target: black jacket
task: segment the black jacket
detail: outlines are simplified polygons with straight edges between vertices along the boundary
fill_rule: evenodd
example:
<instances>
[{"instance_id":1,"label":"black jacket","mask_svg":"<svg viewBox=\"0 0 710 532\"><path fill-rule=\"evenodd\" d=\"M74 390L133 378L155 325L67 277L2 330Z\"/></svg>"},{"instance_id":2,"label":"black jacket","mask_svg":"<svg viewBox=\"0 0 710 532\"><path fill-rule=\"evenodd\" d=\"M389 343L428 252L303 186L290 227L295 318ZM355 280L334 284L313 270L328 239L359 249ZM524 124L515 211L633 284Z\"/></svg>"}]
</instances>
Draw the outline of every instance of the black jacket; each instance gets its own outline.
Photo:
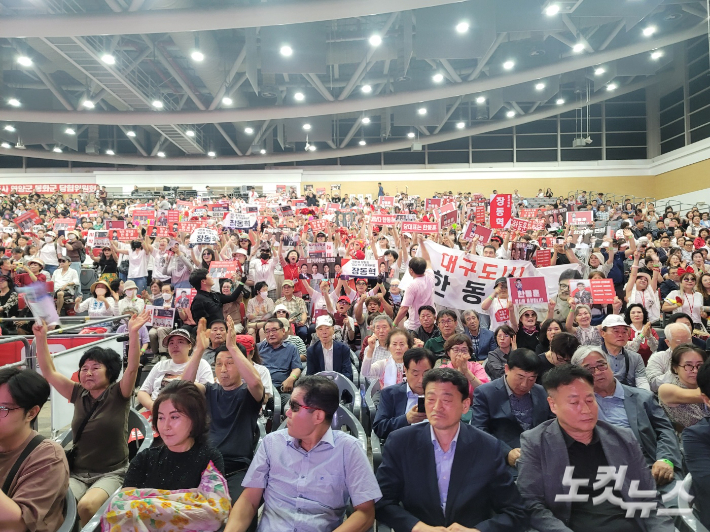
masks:
<instances>
[{"instance_id":1,"label":"black jacket","mask_svg":"<svg viewBox=\"0 0 710 532\"><path fill-rule=\"evenodd\" d=\"M197 324L202 317L206 318L208 327L214 320L220 319L224 319L222 308L224 304L236 301L242 293L241 289L236 289L229 295L224 295L220 293L198 290L193 300L190 308L192 316Z\"/></svg>"}]
</instances>

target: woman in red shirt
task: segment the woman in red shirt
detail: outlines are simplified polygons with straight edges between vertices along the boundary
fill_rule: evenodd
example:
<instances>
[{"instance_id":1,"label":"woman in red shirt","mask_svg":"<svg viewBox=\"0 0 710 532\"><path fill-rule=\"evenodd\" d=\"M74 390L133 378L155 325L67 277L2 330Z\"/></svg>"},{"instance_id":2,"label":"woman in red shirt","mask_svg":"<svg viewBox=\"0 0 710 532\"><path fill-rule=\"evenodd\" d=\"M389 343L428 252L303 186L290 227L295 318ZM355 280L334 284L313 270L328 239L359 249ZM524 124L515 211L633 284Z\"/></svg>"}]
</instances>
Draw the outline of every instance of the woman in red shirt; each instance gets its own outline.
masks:
<instances>
[{"instance_id":1,"label":"woman in red shirt","mask_svg":"<svg viewBox=\"0 0 710 532\"><path fill-rule=\"evenodd\" d=\"M284 280L292 280L294 283L294 295L301 298L305 290L299 277L299 264L300 256L299 252L294 249L284 255L280 255L281 264L284 274ZM283 241L283 236L281 242L281 249L284 250Z\"/></svg>"}]
</instances>

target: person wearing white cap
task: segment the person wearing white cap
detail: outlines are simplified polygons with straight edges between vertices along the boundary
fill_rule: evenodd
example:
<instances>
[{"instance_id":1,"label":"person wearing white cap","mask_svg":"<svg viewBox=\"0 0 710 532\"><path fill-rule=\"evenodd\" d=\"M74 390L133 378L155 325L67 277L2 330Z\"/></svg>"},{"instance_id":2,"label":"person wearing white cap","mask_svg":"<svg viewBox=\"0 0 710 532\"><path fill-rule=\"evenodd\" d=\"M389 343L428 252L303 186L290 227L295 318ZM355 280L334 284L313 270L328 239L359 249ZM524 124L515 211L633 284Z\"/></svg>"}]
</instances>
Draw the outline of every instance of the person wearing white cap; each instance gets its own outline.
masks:
<instances>
[{"instance_id":1,"label":"person wearing white cap","mask_svg":"<svg viewBox=\"0 0 710 532\"><path fill-rule=\"evenodd\" d=\"M606 317L601 325L601 334L603 341L601 347L616 378L623 384L640 388L650 391L650 386L647 378L643 359L640 354L626 348L629 337L629 326L621 315L611 314Z\"/></svg>"},{"instance_id":2,"label":"person wearing white cap","mask_svg":"<svg viewBox=\"0 0 710 532\"><path fill-rule=\"evenodd\" d=\"M308 348L307 355L307 374L314 375L322 371L335 371L345 376L352 381L353 377L352 364L350 358L350 349L346 344L339 342L335 342L333 338L334 332L334 323L332 319L329 315L320 315L316 321L316 333L318 340Z\"/></svg>"},{"instance_id":3,"label":"person wearing white cap","mask_svg":"<svg viewBox=\"0 0 710 532\"><path fill-rule=\"evenodd\" d=\"M118 300L115 296L113 308L114 315L119 316L125 313L126 308L134 308L137 313L142 313L145 306L145 302L142 298L138 297L138 288L133 280L128 280L123 286L125 298Z\"/></svg>"}]
</instances>

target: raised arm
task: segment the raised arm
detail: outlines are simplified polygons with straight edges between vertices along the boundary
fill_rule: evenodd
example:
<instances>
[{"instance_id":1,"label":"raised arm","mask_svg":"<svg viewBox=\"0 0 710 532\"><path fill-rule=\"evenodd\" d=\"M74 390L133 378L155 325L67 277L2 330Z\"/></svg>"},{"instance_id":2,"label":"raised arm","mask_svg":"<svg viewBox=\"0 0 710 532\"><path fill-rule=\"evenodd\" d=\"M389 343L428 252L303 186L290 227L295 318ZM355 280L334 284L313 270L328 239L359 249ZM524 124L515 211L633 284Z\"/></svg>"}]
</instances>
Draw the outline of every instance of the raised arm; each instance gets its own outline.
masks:
<instances>
[{"instance_id":1,"label":"raised arm","mask_svg":"<svg viewBox=\"0 0 710 532\"><path fill-rule=\"evenodd\" d=\"M632 292L636 282L639 266L639 261L640 255L638 252L634 252L634 260L630 272L629 279L626 285L625 292L625 298L627 302L629 302Z\"/></svg>"},{"instance_id":2,"label":"raised arm","mask_svg":"<svg viewBox=\"0 0 710 532\"><path fill-rule=\"evenodd\" d=\"M75 383L68 378L57 371L51 357L47 340L47 325L43 320L38 323L36 321L32 329L35 337L36 355L38 364L41 372L51 386L55 388L65 399L70 400Z\"/></svg>"},{"instance_id":3,"label":"raised arm","mask_svg":"<svg viewBox=\"0 0 710 532\"><path fill-rule=\"evenodd\" d=\"M206 325L206 317L199 320L197 328L195 346L194 346L188 363L183 372L181 379L195 383L198 388L204 393L206 388L203 384L196 382L197 374L205 349L209 346L209 338L210 332Z\"/></svg>"},{"instance_id":4,"label":"raised arm","mask_svg":"<svg viewBox=\"0 0 710 532\"><path fill-rule=\"evenodd\" d=\"M151 320L151 312L145 311L138 315L132 315L128 324L129 340L128 360L126 368L120 381L121 392L124 398L130 398L133 392L140 364L141 349L139 332L142 327Z\"/></svg>"},{"instance_id":5,"label":"raised arm","mask_svg":"<svg viewBox=\"0 0 710 532\"><path fill-rule=\"evenodd\" d=\"M239 374L246 383L249 391L252 396L257 402L261 402L264 397L264 387L257 369L253 365L236 345L236 332L234 327L234 323L231 316L227 316L227 333L226 345L239 372Z\"/></svg>"}]
</instances>

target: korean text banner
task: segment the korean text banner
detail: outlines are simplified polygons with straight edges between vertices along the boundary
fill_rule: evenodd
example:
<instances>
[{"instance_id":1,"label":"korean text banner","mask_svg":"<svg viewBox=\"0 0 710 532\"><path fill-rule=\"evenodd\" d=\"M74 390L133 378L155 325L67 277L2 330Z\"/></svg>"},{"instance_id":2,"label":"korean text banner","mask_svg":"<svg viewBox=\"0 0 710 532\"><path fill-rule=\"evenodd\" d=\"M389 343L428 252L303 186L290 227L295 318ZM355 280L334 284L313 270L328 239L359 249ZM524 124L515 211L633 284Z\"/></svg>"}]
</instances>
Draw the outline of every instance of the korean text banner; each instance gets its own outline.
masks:
<instances>
[{"instance_id":1,"label":"korean text banner","mask_svg":"<svg viewBox=\"0 0 710 532\"><path fill-rule=\"evenodd\" d=\"M460 310L473 309L481 312L480 303L493 293L494 283L497 278L510 276L517 277L544 277L548 298L556 297L558 291L559 277L562 272L571 269L579 271L579 264L535 268L530 261L515 261L490 258L468 254L460 250L445 247L430 241L422 243L428 251L435 276L434 297L434 304ZM408 272L399 285L405 290L412 279ZM421 248L418 253L421 257Z\"/></svg>"}]
</instances>

